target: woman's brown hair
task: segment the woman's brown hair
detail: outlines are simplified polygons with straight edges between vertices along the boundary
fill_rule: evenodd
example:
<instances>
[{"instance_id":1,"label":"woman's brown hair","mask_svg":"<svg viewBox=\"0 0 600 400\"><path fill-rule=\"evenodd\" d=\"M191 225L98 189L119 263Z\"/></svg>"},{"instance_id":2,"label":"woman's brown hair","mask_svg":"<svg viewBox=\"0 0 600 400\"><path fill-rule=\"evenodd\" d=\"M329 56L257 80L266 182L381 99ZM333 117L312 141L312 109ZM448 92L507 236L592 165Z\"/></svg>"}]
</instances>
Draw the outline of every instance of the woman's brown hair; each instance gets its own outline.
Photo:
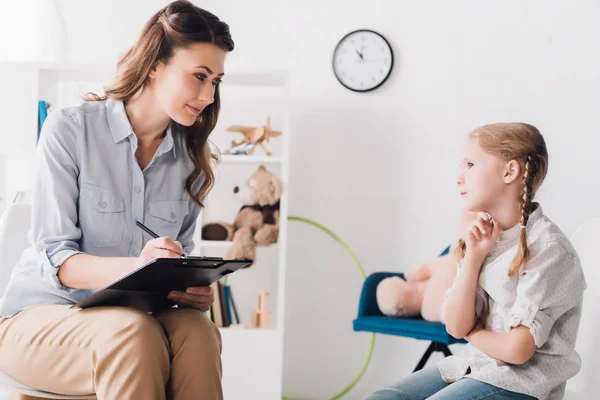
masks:
<instances>
[{"instance_id":1,"label":"woman's brown hair","mask_svg":"<svg viewBox=\"0 0 600 400\"><path fill-rule=\"evenodd\" d=\"M88 101L97 101L111 98L125 102L135 95L139 90L148 85L150 73L158 62L168 63L176 48L185 48L195 43L211 43L225 51L231 51L235 48L228 26L211 13L196 6L186 0L179 0L171 3L153 15L143 28L135 44L121 56L118 62L116 77L110 85L106 86L104 97L90 93L84 99ZM220 107L219 87L217 85L214 96L214 102L206 107L191 127L180 126L186 133L186 144L188 153L194 165L194 169L186 180L184 190L201 206L205 195L211 190L215 179L210 160L217 157L210 152L208 137L217 124ZM192 186L200 176L204 180L196 193L192 193Z\"/></svg>"},{"instance_id":2,"label":"woman's brown hair","mask_svg":"<svg viewBox=\"0 0 600 400\"><path fill-rule=\"evenodd\" d=\"M528 222L529 216L533 212L532 201L537 191L543 182L548 170L548 154L545 141L539 130L535 126L524 123L497 123L483 126L476 129L469 134L470 138L477 139L480 146L484 151L507 162L514 160L518 161L524 169L522 181L523 187L519 199L519 205L521 213L520 223L521 227L519 249L509 269L509 276L513 277L529 259L529 250L527 244L527 233L525 228ZM460 259L464 257L466 252L466 243L461 239L456 249Z\"/></svg>"}]
</instances>

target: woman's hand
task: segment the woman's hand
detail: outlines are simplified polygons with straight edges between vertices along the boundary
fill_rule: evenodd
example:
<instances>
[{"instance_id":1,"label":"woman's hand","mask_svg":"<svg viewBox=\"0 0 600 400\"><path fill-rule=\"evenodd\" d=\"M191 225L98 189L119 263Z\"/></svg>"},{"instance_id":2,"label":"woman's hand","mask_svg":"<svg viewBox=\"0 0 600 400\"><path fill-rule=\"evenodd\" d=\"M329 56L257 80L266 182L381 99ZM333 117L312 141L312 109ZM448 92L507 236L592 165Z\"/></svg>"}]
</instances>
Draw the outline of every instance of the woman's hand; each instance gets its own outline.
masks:
<instances>
[{"instance_id":1,"label":"woman's hand","mask_svg":"<svg viewBox=\"0 0 600 400\"><path fill-rule=\"evenodd\" d=\"M190 287L185 292L175 291L169 293L168 298L177 303L179 307L190 307L205 312L209 310L214 300L214 295L212 287L208 286L209 287Z\"/></svg>"},{"instance_id":2,"label":"woman's hand","mask_svg":"<svg viewBox=\"0 0 600 400\"><path fill-rule=\"evenodd\" d=\"M160 238L153 239L147 242L136 262L136 267L143 265L156 258L180 258L184 252L182 244L167 237L158 237Z\"/></svg>"},{"instance_id":3,"label":"woman's hand","mask_svg":"<svg viewBox=\"0 0 600 400\"><path fill-rule=\"evenodd\" d=\"M482 263L495 245L501 233L501 230L497 223L494 223L492 216L485 212L480 212L475 220L467 230L465 239L466 247L466 253L465 258L469 257L470 258L478 263Z\"/></svg>"}]
</instances>

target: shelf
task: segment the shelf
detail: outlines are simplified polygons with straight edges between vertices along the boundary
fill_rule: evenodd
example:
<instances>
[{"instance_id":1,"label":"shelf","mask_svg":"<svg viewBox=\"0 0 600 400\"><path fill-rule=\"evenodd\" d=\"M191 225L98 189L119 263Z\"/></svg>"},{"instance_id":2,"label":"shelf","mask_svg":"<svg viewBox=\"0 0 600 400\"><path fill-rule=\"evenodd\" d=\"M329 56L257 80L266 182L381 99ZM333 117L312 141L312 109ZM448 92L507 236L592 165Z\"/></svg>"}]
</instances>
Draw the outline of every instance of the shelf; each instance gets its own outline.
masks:
<instances>
[{"instance_id":1,"label":"shelf","mask_svg":"<svg viewBox=\"0 0 600 400\"><path fill-rule=\"evenodd\" d=\"M237 164L244 163L267 164L282 164L282 158L277 156L262 156L240 155L221 155L221 164Z\"/></svg>"}]
</instances>

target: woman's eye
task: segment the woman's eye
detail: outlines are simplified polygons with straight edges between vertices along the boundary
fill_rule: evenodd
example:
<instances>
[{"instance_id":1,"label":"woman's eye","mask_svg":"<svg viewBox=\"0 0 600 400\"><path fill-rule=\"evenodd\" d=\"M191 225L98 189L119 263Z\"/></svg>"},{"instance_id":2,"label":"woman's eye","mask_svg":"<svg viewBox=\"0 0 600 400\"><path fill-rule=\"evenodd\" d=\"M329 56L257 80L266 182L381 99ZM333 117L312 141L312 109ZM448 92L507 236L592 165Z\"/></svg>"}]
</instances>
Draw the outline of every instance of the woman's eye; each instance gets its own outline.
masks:
<instances>
[{"instance_id":1,"label":"woman's eye","mask_svg":"<svg viewBox=\"0 0 600 400\"><path fill-rule=\"evenodd\" d=\"M213 81L213 86L215 86L215 87L219 85L222 81L223 80L217 79Z\"/></svg>"},{"instance_id":2,"label":"woman's eye","mask_svg":"<svg viewBox=\"0 0 600 400\"><path fill-rule=\"evenodd\" d=\"M474 164L470 162L468 163L467 164L467 165L470 170L471 166L472 168Z\"/></svg>"},{"instance_id":3,"label":"woman's eye","mask_svg":"<svg viewBox=\"0 0 600 400\"><path fill-rule=\"evenodd\" d=\"M207 77L206 76L205 74L198 73L200 74L195 74L196 78L200 80L201 81L205 81L203 80Z\"/></svg>"}]
</instances>

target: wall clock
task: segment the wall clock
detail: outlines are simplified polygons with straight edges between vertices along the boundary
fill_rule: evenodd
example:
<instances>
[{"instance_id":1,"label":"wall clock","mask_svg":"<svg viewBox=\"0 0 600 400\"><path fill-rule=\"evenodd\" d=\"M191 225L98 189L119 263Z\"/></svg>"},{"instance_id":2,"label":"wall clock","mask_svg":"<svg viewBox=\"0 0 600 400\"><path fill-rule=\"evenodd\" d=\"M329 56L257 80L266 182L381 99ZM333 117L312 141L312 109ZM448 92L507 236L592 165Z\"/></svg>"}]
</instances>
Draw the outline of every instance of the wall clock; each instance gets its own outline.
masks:
<instances>
[{"instance_id":1,"label":"wall clock","mask_svg":"<svg viewBox=\"0 0 600 400\"><path fill-rule=\"evenodd\" d=\"M361 29L349 33L342 38L334 50L332 64L334 73L339 82L345 87L356 92L368 92L380 87L389 77L393 68L394 58L392 49L388 41L380 34L371 30Z\"/></svg>"}]
</instances>

